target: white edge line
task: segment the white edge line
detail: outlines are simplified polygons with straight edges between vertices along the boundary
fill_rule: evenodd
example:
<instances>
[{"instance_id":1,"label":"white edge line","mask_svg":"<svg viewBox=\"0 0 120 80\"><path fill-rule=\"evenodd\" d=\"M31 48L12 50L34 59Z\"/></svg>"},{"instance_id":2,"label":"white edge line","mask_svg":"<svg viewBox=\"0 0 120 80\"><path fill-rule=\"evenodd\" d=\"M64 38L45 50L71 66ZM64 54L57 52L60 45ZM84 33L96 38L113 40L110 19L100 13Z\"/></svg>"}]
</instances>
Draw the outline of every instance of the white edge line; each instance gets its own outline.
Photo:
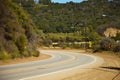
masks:
<instances>
[{"instance_id":1,"label":"white edge line","mask_svg":"<svg viewBox=\"0 0 120 80\"><path fill-rule=\"evenodd\" d=\"M51 55L47 53L39 53L42 54L46 54L51 56L51 57L46 59L34 61L27 62L15 64L5 65L0 65L0 67L6 67L18 65L24 64L28 64L32 62L37 62L47 60L55 58L55 56L53 55Z\"/></svg>"},{"instance_id":2,"label":"white edge line","mask_svg":"<svg viewBox=\"0 0 120 80\"><path fill-rule=\"evenodd\" d=\"M84 55L89 56L93 58L95 60L93 61L92 62L88 64L84 64L79 66L67 69L60 70L55 72L52 72L45 74L33 76L21 79L18 80L26 80L27 79L40 77L50 75L57 73L64 72L62 71L67 71L75 69L80 68L84 66L85 66L95 63L97 60L95 56L85 54L81 54Z\"/></svg>"}]
</instances>

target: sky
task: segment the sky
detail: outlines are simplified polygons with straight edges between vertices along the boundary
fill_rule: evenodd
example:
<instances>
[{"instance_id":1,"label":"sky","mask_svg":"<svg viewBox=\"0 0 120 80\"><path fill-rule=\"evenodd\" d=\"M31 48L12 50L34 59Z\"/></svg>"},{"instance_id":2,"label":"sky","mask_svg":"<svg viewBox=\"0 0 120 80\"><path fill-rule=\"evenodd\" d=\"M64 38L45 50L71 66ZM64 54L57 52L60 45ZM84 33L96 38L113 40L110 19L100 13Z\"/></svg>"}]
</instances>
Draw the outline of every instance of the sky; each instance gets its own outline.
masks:
<instances>
[{"instance_id":1,"label":"sky","mask_svg":"<svg viewBox=\"0 0 120 80\"><path fill-rule=\"evenodd\" d=\"M80 2L84 0L50 0L53 2L64 3L72 1L75 2Z\"/></svg>"},{"instance_id":2,"label":"sky","mask_svg":"<svg viewBox=\"0 0 120 80\"><path fill-rule=\"evenodd\" d=\"M56 2L60 3L64 3L72 1L74 2L78 2L78 3L84 0L51 0L51 1L56 3ZM39 0L33 0L37 3L38 3Z\"/></svg>"}]
</instances>

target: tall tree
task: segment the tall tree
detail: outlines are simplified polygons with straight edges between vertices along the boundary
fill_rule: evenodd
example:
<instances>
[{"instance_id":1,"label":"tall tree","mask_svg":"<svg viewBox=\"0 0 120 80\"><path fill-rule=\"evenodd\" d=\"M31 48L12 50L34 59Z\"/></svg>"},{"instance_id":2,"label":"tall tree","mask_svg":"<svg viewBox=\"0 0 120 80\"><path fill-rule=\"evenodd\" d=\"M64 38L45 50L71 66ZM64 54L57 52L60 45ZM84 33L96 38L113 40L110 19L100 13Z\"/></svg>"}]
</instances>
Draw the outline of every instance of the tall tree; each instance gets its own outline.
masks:
<instances>
[{"instance_id":1,"label":"tall tree","mask_svg":"<svg viewBox=\"0 0 120 80\"><path fill-rule=\"evenodd\" d=\"M39 0L39 3L42 4L49 5L51 2L51 0Z\"/></svg>"},{"instance_id":2,"label":"tall tree","mask_svg":"<svg viewBox=\"0 0 120 80\"><path fill-rule=\"evenodd\" d=\"M24 7L28 7L29 5L29 7L34 6L35 3L34 0L11 0L14 2Z\"/></svg>"}]
</instances>

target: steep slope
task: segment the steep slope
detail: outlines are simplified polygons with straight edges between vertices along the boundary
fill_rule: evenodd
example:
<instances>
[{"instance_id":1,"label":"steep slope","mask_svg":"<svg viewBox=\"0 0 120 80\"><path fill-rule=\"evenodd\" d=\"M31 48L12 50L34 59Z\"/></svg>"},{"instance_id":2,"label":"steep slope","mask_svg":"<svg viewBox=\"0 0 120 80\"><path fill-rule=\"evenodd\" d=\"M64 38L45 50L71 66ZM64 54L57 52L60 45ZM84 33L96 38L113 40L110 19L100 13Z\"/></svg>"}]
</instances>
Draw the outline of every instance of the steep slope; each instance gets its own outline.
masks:
<instances>
[{"instance_id":1,"label":"steep slope","mask_svg":"<svg viewBox=\"0 0 120 80\"><path fill-rule=\"evenodd\" d=\"M35 49L34 45L37 40L37 35L35 31L35 26L29 16L21 7L14 3L9 0L0 0L0 59L11 58L22 57L26 57L34 55L37 56L39 55L37 51Z\"/></svg>"}]
</instances>

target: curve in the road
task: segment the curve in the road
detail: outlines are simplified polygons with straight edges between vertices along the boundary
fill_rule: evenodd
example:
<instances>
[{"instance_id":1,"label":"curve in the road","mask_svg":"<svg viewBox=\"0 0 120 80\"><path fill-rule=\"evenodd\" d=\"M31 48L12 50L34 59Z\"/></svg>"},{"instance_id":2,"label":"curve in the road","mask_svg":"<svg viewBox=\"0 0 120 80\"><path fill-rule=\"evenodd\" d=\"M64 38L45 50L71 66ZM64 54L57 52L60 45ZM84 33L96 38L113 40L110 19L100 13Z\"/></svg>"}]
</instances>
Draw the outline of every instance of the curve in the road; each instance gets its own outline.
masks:
<instances>
[{"instance_id":1,"label":"curve in the road","mask_svg":"<svg viewBox=\"0 0 120 80\"><path fill-rule=\"evenodd\" d=\"M18 64L16 65L0 66L0 80L23 80L35 77L45 76L47 75L56 73L61 72L68 70L72 70L73 69L82 67L92 64L96 62L96 57L94 56L82 54L80 54L72 52L61 52L61 51L41 50L41 53L47 54L53 56L49 59L39 61L35 61L27 63Z\"/></svg>"}]
</instances>

